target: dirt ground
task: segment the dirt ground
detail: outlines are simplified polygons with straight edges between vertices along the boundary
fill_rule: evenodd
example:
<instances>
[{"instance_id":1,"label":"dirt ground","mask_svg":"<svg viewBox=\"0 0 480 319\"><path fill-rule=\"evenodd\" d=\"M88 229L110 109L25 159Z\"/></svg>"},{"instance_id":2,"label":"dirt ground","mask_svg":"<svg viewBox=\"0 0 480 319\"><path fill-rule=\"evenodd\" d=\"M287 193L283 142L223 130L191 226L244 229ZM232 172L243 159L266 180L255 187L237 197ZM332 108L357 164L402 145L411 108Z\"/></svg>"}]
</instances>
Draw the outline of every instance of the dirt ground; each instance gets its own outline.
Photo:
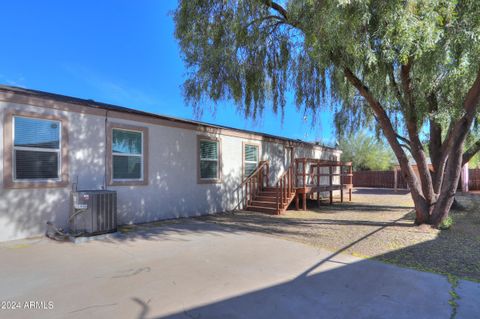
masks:
<instances>
[{"instance_id":1,"label":"dirt ground","mask_svg":"<svg viewBox=\"0 0 480 319\"><path fill-rule=\"evenodd\" d=\"M466 209L453 211L454 225L448 230L441 231L425 227L418 227L413 225L414 214L412 209L413 205L409 194L405 191L395 193L391 190L381 189L359 189L354 190L353 202L337 203L331 206L325 203L319 209L314 201L308 203L308 211L295 211L292 207L285 215L275 216L251 212L226 213L201 217L202 220L285 238L328 249L335 253L349 253L358 257L371 258L398 265L433 272L453 275L461 278L480 281L480 212L479 208L480 196L464 196L459 199Z\"/></svg>"}]
</instances>

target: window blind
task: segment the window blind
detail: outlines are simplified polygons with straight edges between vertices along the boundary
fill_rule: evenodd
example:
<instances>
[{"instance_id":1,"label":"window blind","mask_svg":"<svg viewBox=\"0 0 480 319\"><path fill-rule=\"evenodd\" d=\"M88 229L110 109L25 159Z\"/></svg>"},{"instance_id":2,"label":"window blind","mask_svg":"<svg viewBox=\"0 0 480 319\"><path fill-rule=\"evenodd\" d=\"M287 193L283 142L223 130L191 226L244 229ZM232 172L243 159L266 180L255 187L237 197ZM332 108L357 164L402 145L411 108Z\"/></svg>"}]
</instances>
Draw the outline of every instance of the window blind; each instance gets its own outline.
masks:
<instances>
[{"instance_id":1,"label":"window blind","mask_svg":"<svg viewBox=\"0 0 480 319\"><path fill-rule=\"evenodd\" d=\"M245 144L245 161L252 162L258 162L258 146Z\"/></svg>"},{"instance_id":2,"label":"window blind","mask_svg":"<svg viewBox=\"0 0 480 319\"><path fill-rule=\"evenodd\" d=\"M53 149L58 149L60 141L60 133L59 135L60 126L58 122L54 121L20 117L14 117L15 122L14 125L14 146L22 147Z\"/></svg>"},{"instance_id":3,"label":"window blind","mask_svg":"<svg viewBox=\"0 0 480 319\"><path fill-rule=\"evenodd\" d=\"M249 176L254 172L257 167L258 163L258 146L254 145L245 144L244 151L244 174L245 176Z\"/></svg>"},{"instance_id":4,"label":"window blind","mask_svg":"<svg viewBox=\"0 0 480 319\"><path fill-rule=\"evenodd\" d=\"M55 152L41 152L18 150L14 151L16 173L15 175L16 179L54 179L58 178L58 154Z\"/></svg>"},{"instance_id":5,"label":"window blind","mask_svg":"<svg viewBox=\"0 0 480 319\"><path fill-rule=\"evenodd\" d=\"M59 179L60 153L60 122L57 121L13 116L14 131L13 142L14 148L13 152L14 162L14 179L19 180Z\"/></svg>"},{"instance_id":6,"label":"window blind","mask_svg":"<svg viewBox=\"0 0 480 319\"><path fill-rule=\"evenodd\" d=\"M199 147L200 157L200 178L205 179L213 179L218 178L218 142L214 141L200 141Z\"/></svg>"}]
</instances>

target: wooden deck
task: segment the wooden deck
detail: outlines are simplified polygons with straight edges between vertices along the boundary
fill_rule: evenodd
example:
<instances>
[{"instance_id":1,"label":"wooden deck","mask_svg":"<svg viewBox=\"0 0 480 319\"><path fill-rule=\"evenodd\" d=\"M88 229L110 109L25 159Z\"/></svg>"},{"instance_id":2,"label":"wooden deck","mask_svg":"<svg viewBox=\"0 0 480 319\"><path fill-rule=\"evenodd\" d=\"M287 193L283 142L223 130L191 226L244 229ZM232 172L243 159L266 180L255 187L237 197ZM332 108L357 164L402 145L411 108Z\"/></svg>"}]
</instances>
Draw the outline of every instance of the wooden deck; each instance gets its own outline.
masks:
<instances>
[{"instance_id":1,"label":"wooden deck","mask_svg":"<svg viewBox=\"0 0 480 319\"><path fill-rule=\"evenodd\" d=\"M329 201L333 205L333 191L340 191L340 201L344 202L344 193L347 192L349 201L351 201L353 184L353 179L352 162L331 161L308 158L299 158L295 160L296 184L295 190L296 196L296 209L300 209L300 200L302 200L302 209L306 211L306 204L307 198L312 199L315 194L319 206L323 193L328 193Z\"/></svg>"},{"instance_id":2,"label":"wooden deck","mask_svg":"<svg viewBox=\"0 0 480 319\"><path fill-rule=\"evenodd\" d=\"M306 210L307 197L311 199L315 196L319 205L323 195L328 194L330 204L333 204L333 191L340 191L340 201L343 202L346 191L351 202L353 183L352 181L353 177L351 162L345 162L324 160L308 158L297 158L292 164L280 177L273 186L269 185L269 163L266 161L261 162L253 174L246 178L242 184L241 189L244 209L263 212L273 214L280 214L284 212L293 200L295 200L297 211L300 207L300 200L302 200L302 209Z\"/></svg>"}]
</instances>

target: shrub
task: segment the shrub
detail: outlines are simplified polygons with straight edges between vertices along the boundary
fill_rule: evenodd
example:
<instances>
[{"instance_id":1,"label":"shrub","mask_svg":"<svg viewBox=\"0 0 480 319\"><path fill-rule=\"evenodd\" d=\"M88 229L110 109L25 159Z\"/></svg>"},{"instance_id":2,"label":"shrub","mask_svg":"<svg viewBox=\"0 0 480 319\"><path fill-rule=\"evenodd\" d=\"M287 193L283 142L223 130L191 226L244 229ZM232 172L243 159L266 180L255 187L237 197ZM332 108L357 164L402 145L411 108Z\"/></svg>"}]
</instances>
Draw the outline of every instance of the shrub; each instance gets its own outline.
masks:
<instances>
[{"instance_id":1,"label":"shrub","mask_svg":"<svg viewBox=\"0 0 480 319\"><path fill-rule=\"evenodd\" d=\"M442 221L439 227L441 230L445 230L450 229L450 227L454 224L454 220L453 219L450 215Z\"/></svg>"}]
</instances>

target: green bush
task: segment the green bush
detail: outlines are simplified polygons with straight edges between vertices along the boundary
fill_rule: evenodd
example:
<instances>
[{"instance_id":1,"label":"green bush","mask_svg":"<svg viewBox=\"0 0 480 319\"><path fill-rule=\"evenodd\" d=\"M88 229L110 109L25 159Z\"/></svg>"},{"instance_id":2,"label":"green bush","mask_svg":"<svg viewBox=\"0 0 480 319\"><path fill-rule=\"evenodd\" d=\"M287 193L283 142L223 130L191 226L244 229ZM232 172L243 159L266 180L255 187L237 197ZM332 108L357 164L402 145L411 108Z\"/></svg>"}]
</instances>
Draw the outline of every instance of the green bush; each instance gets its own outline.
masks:
<instances>
[{"instance_id":1,"label":"green bush","mask_svg":"<svg viewBox=\"0 0 480 319\"><path fill-rule=\"evenodd\" d=\"M441 223L439 227L441 230L445 230L450 229L453 224L454 224L454 220L453 220L452 216L448 216L448 217L444 219Z\"/></svg>"}]
</instances>

